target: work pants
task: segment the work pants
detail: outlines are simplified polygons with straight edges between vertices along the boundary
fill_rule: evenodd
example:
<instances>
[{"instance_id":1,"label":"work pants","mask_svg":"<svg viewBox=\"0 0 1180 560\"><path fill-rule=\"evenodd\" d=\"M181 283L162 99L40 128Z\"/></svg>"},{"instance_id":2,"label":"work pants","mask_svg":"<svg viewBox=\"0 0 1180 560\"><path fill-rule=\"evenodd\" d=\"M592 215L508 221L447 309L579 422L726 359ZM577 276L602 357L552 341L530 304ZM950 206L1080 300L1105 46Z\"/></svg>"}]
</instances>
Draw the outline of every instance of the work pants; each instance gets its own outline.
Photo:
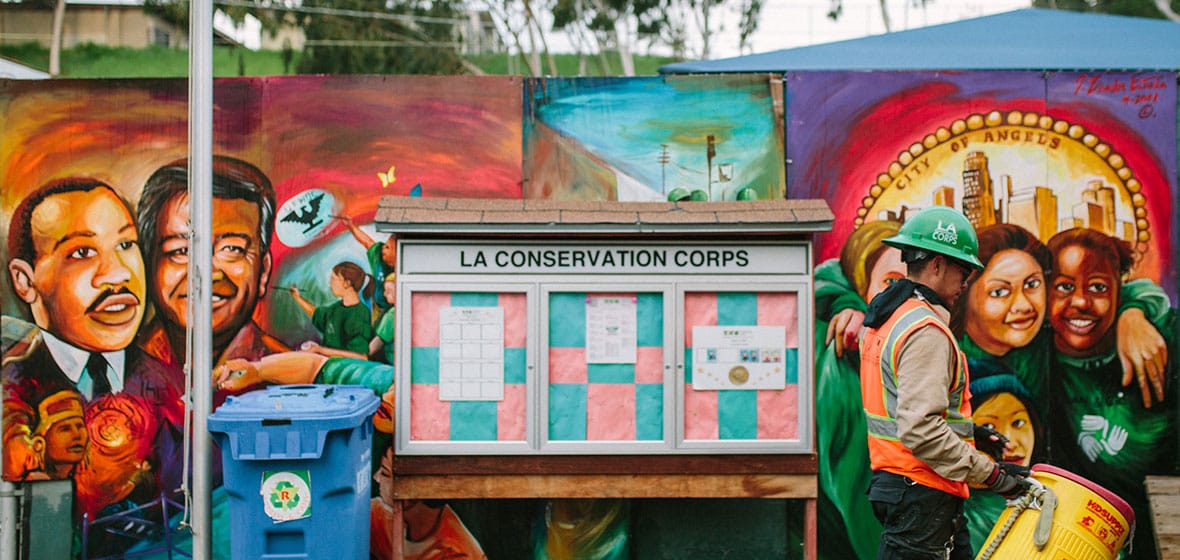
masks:
<instances>
[{"instance_id":1,"label":"work pants","mask_svg":"<svg viewBox=\"0 0 1180 560\"><path fill-rule=\"evenodd\" d=\"M963 510L965 500L957 496L917 484L909 478L885 471L874 471L870 486L869 496L875 515L883 526L877 560L972 560L973 556Z\"/></svg>"}]
</instances>

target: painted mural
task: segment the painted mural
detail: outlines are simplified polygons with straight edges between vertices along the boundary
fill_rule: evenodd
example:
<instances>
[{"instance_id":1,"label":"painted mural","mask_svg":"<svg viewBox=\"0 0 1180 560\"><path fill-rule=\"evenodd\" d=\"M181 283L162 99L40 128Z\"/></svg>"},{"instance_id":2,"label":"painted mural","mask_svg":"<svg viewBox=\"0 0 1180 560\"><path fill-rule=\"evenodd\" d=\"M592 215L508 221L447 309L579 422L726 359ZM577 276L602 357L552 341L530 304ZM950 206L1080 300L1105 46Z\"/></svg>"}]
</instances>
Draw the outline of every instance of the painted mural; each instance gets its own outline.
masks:
<instances>
[{"instance_id":1,"label":"painted mural","mask_svg":"<svg viewBox=\"0 0 1180 560\"><path fill-rule=\"evenodd\" d=\"M528 80L526 90L528 112L525 121L525 197L597 200L765 200L783 198L785 184L782 152L781 84L778 76L777 75L673 76L658 78L580 78Z\"/></svg>"},{"instance_id":2,"label":"painted mural","mask_svg":"<svg viewBox=\"0 0 1180 560\"><path fill-rule=\"evenodd\" d=\"M905 273L898 251L881 245L915 211L935 204L961 209L978 230L985 269L970 278L952 325L971 364L971 393L976 422L999 429L1017 445L1003 460L1026 464L1049 463L1076 473L1120 495L1135 507L1136 523L1131 559L1156 558L1143 476L1177 472L1176 275L1176 83L1174 74L1097 72L799 72L786 74L788 197L826 199L838 217L832 232L816 237L817 450L820 463L820 553L827 558L874 558L880 528L865 497L870 475L859 390L857 338L867 301ZM967 505L973 546L979 552L1005 502L987 491L975 491Z\"/></svg>"},{"instance_id":3,"label":"painted mural","mask_svg":"<svg viewBox=\"0 0 1180 560\"><path fill-rule=\"evenodd\" d=\"M181 477L188 244L186 86L183 81L79 81L46 83L8 82L0 95L4 133L0 152L7 273L4 278L5 354L4 478L15 482L73 477L75 510L88 524L75 530L75 550L91 556L142 550L153 545L145 539L108 532L103 522L139 506L149 518L162 499L177 500ZM213 355L217 364L285 358L305 367L282 371L328 381L337 362L352 368L334 381L362 382L381 394L391 394L392 367L385 364L393 337L388 328L391 246L371 228L372 217L381 195L520 197L521 83L513 79L464 80L307 77L218 81L215 96ZM389 512L382 498L389 458L375 462L374 520ZM452 511L445 531L452 541L466 535L467 551L480 548ZM417 504L406 514L414 520L450 512L445 506ZM248 381L234 378L215 394L215 405ZM378 416L378 438L387 448L392 425ZM374 530L376 552L388 547L390 536ZM418 534L427 549L438 535ZM220 460L214 460L214 483L220 483ZM222 554L227 543L214 537Z\"/></svg>"},{"instance_id":4,"label":"painted mural","mask_svg":"<svg viewBox=\"0 0 1180 560\"><path fill-rule=\"evenodd\" d=\"M1138 516L1133 559L1155 557L1141 476L1177 473L1177 436L1176 87L1172 73L987 73L803 72L786 75L784 95L773 75L530 81L506 77L304 77L219 80L215 91L214 357L219 367L217 402L258 382L335 382L363 383L384 397L386 408L376 416L372 519L374 555L389 558L392 375L393 245L371 225L380 196L661 200L826 199L838 216L833 232L817 237L816 304L820 554L827 558L873 557L878 528L864 496L868 473L854 334L867 301L904 272L897 254L880 245L915 210L935 203L961 208L979 228L986 269L972 281L957 330L971 360L975 416L1019 443L1007 461L1058 465L1106 486L1134 504ZM141 506L158 507L180 483L188 206L184 195L187 84L176 80L0 82L0 231L3 235L4 450L3 477L10 481L75 480L75 551L93 555L146 550L153 542L103 531L102 523ZM448 548L476 558L559 557L573 541L615 557L673 557L736 546L707 540L723 524L749 557L781 556L798 548L798 535L762 534L750 515L778 528L802 514L775 501L603 501L596 503L420 502L406 508L408 559ZM968 505L977 550L1002 504L983 492ZM570 539L570 519L610 520L585 530L594 540Z\"/></svg>"},{"instance_id":5,"label":"painted mural","mask_svg":"<svg viewBox=\"0 0 1180 560\"><path fill-rule=\"evenodd\" d=\"M712 200L781 197L784 189L781 119L774 116L776 81L767 76L589 81L480 77L300 77L217 80L215 88L213 190L213 342L215 406L228 396L267 383L353 383L367 385L384 399L375 421L371 536L373 556L389 559L394 545L390 480L395 245L372 226L380 196L662 200L699 190ZM0 302L3 310L4 480L23 482L74 479L74 553L91 557L149 551L160 546L158 532L107 531L130 517L145 520L177 506L183 469L188 240L186 82L178 80L0 82L0 231L4 239ZM533 558L567 555L571 519L610 519L610 526L574 528L577 542L626 558L629 534L660 534L631 521L634 509L672 517L685 508L604 501L594 504L552 502L520 508L499 504L416 502L406 507L405 558L427 558L445 551L469 557L526 557L510 543L526 543ZM800 515L779 501L762 500L755 506L700 505L701 520L738 506L781 518ZM769 545L780 557L788 545L775 536L751 540L751 555ZM224 491L214 492L214 527L224 526ZM227 535L214 533L214 556L228 557ZM697 546L721 546L697 536L671 539ZM585 534L609 535L608 541L583 542ZM500 525L524 518L507 537ZM220 458L214 458L214 483L221 481Z\"/></svg>"}]
</instances>

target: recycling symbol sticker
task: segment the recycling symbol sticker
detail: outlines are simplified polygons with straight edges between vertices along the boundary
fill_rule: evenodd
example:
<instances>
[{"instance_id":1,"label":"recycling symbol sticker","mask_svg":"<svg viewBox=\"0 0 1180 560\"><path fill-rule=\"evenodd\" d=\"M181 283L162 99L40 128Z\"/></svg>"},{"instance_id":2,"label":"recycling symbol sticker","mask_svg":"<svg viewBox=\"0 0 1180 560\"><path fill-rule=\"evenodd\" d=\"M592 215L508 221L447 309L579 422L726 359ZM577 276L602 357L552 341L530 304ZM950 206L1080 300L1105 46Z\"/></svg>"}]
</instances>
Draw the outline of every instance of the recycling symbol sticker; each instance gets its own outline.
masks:
<instances>
[{"instance_id":1,"label":"recycling symbol sticker","mask_svg":"<svg viewBox=\"0 0 1180 560\"><path fill-rule=\"evenodd\" d=\"M310 517L312 497L310 487L310 475L308 470L296 471L263 472L260 493L266 515L276 522L290 521Z\"/></svg>"}]
</instances>

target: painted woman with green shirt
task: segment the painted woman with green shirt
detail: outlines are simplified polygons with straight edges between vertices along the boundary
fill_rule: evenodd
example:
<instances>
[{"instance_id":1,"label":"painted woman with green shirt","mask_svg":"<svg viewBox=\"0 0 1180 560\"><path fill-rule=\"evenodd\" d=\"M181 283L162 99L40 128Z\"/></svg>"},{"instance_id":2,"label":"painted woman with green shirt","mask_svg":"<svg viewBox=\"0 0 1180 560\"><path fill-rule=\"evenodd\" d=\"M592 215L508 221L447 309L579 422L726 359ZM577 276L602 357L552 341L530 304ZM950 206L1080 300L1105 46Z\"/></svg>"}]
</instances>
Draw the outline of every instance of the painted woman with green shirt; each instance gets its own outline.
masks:
<instances>
[{"instance_id":1,"label":"painted woman with green shirt","mask_svg":"<svg viewBox=\"0 0 1180 560\"><path fill-rule=\"evenodd\" d=\"M1115 313L1127 288L1143 281L1122 282L1134 262L1130 244L1094 230L1077 228L1057 233L1047 244L1055 259L1050 286L1050 322L1053 326L1055 355L1052 365L1052 389L1057 405L1051 418L1051 439L1055 462L1117 494L1131 504L1136 513L1135 537L1129 558L1140 560L1155 558L1151 517L1143 480L1148 475L1175 475L1177 470L1177 418L1175 397L1167 398L1166 391L1176 391L1176 368L1164 356L1163 361L1150 363L1149 383L1143 387L1132 385L1115 349L1119 334L1115 325ZM1175 337L1176 313L1166 307L1149 318L1159 330Z\"/></svg>"},{"instance_id":2,"label":"painted woman with green shirt","mask_svg":"<svg viewBox=\"0 0 1180 560\"><path fill-rule=\"evenodd\" d=\"M815 268L816 345L816 401L823 404L816 411L817 452L819 489L817 509L821 559L830 560L875 557L882 529L866 498L871 472L868 455L866 422L860 392L859 356L856 339L869 300L906 274L898 249L886 246L880 241L898 234L900 221L881 220L866 223L851 234L842 249L840 259L829 259Z\"/></svg>"},{"instance_id":3,"label":"painted woman with green shirt","mask_svg":"<svg viewBox=\"0 0 1180 560\"><path fill-rule=\"evenodd\" d=\"M996 224L979 229L979 257L986 268L968 278L968 287L956 305L960 307L951 326L959 336L959 345L968 358L996 358L1009 368L1032 394L1039 409L1046 410L1051 398L1048 386L1048 374L1055 349L1053 343L1055 334L1048 321L1048 282L1053 263L1049 249L1029 231L1013 224ZM1161 287L1147 279L1121 286L1122 295L1114 320L1121 335L1113 342L1120 356L1126 357L1123 366L1128 373L1135 372L1142 377L1157 359L1143 356L1167 356L1160 330L1147 318L1166 312L1169 302Z\"/></svg>"},{"instance_id":4,"label":"painted woman with green shirt","mask_svg":"<svg viewBox=\"0 0 1180 560\"><path fill-rule=\"evenodd\" d=\"M1011 445L1005 447L1003 454L995 459L1028 467L1044 461L1047 454L1046 429L1033 404L1032 395L1010 371L995 359L969 359L971 401L973 410L973 423L992 429L1004 436ZM987 538L1006 506L1006 500L996 493L983 489L973 489L964 509L973 550L982 551L987 545Z\"/></svg>"},{"instance_id":5,"label":"painted woman with green shirt","mask_svg":"<svg viewBox=\"0 0 1180 560\"><path fill-rule=\"evenodd\" d=\"M374 325L374 336L370 343L369 354L371 359L375 356L381 361L388 364L394 364L395 348L394 343L396 327L396 273L390 273L384 278L383 291L384 301L389 307L382 312Z\"/></svg>"},{"instance_id":6,"label":"painted woman with green shirt","mask_svg":"<svg viewBox=\"0 0 1180 560\"><path fill-rule=\"evenodd\" d=\"M368 356L370 339L373 335L370 310L361 301L361 289L366 300L371 298L374 288L372 281L367 282L368 275L356 264L345 261L333 267L330 279L330 288L337 301L325 306L317 306L302 297L297 287L291 286L290 291L297 305L309 316L322 339L321 346L345 350Z\"/></svg>"},{"instance_id":7,"label":"painted woman with green shirt","mask_svg":"<svg viewBox=\"0 0 1180 560\"><path fill-rule=\"evenodd\" d=\"M880 526L865 509L868 465L867 454L855 436L866 431L859 402L856 339L870 292L880 291L898 275L889 265L898 256L880 252L880 239L898 228L898 222L868 222L850 236L838 261L833 259L820 264L815 268L816 310L816 399L824 405L817 409L817 449L820 485L819 512L823 558L873 557ZM1054 352L1053 333L1048 324L1047 284L1052 257L1044 244L1018 225L999 224L979 229L980 258L987 268L973 275L958 302L967 308L951 315L971 318L972 328L958 323L958 344L967 357L996 359L1028 388L1038 409L1043 410L1050 398L1047 379ZM1141 355L1167 355L1154 341L1163 337L1148 318L1168 312L1169 300L1160 287L1149 280L1143 279L1121 285L1117 327L1121 332L1139 333L1118 338L1117 349L1127 373L1146 371L1153 359Z\"/></svg>"}]
</instances>

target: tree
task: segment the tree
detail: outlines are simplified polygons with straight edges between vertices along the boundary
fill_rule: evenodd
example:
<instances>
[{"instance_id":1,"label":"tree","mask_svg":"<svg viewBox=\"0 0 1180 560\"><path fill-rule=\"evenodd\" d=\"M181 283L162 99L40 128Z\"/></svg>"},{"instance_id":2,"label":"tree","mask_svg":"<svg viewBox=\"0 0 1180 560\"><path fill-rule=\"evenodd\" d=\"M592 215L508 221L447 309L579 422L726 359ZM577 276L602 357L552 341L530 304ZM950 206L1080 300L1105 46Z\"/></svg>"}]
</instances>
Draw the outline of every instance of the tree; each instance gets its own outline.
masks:
<instances>
[{"instance_id":1,"label":"tree","mask_svg":"<svg viewBox=\"0 0 1180 560\"><path fill-rule=\"evenodd\" d=\"M1033 7L1085 12L1089 12L1159 19L1166 19L1180 23L1180 1L1176 0L1034 0Z\"/></svg>"},{"instance_id":2,"label":"tree","mask_svg":"<svg viewBox=\"0 0 1180 560\"><path fill-rule=\"evenodd\" d=\"M65 0L15 0L22 5L37 9L52 9L51 25L49 47L49 75L54 76L60 75L60 60L62 48L65 10L66 4Z\"/></svg>"},{"instance_id":3,"label":"tree","mask_svg":"<svg viewBox=\"0 0 1180 560\"><path fill-rule=\"evenodd\" d=\"M632 55L632 48L636 41L642 39L657 39L669 23L665 10L670 4L665 0L556 0L551 9L554 19L553 28L573 34L583 34L593 39L601 56L608 51L618 52L622 75L634 75L634 63Z\"/></svg>"},{"instance_id":4,"label":"tree","mask_svg":"<svg viewBox=\"0 0 1180 560\"><path fill-rule=\"evenodd\" d=\"M741 18L739 22L739 50L744 53L748 53L750 50L749 40L757 30L759 22L761 18L761 10L763 6L763 0L742 0L740 11Z\"/></svg>"},{"instance_id":5,"label":"tree","mask_svg":"<svg viewBox=\"0 0 1180 560\"><path fill-rule=\"evenodd\" d=\"M54 76L59 75L61 70L60 65L60 59L63 39L64 17L66 0L56 0L53 14L49 61L49 75Z\"/></svg>"},{"instance_id":6,"label":"tree","mask_svg":"<svg viewBox=\"0 0 1180 560\"><path fill-rule=\"evenodd\" d=\"M724 4L724 0L687 0L687 1L695 20L696 28L700 33L702 48L701 46L700 58L705 59L710 58L712 37L714 33L714 21L713 12Z\"/></svg>"},{"instance_id":7,"label":"tree","mask_svg":"<svg viewBox=\"0 0 1180 560\"><path fill-rule=\"evenodd\" d=\"M344 0L284 0L260 2L248 0L213 0L217 7L239 23L249 14L257 18L266 30L273 30L286 21L302 27L306 39L303 52L296 69L300 73L322 73L447 74L464 73L474 70L458 54L460 14L462 0ZM146 8L180 25L187 21L188 3L183 0L144 0Z\"/></svg>"},{"instance_id":8,"label":"tree","mask_svg":"<svg viewBox=\"0 0 1180 560\"><path fill-rule=\"evenodd\" d=\"M886 32L892 32L891 18L886 0L878 0L880 10L883 24ZM828 17L833 20L837 20L841 17L843 10L843 0L830 0ZM924 6L934 0L907 0L917 7Z\"/></svg>"},{"instance_id":9,"label":"tree","mask_svg":"<svg viewBox=\"0 0 1180 560\"><path fill-rule=\"evenodd\" d=\"M398 3L388 3L382 0L308 0L296 11L292 10L307 39L297 69L301 73L320 73L449 74L464 73L466 68L457 51L457 38L454 33L461 5L460 0L409 0Z\"/></svg>"},{"instance_id":10,"label":"tree","mask_svg":"<svg viewBox=\"0 0 1180 560\"><path fill-rule=\"evenodd\" d=\"M542 76L541 53L545 54L550 74L557 74L556 62L549 50L545 32L534 8L534 0L487 0L486 5L489 14L498 21L511 37L530 74L534 76ZM545 8L543 4L538 8Z\"/></svg>"}]
</instances>

